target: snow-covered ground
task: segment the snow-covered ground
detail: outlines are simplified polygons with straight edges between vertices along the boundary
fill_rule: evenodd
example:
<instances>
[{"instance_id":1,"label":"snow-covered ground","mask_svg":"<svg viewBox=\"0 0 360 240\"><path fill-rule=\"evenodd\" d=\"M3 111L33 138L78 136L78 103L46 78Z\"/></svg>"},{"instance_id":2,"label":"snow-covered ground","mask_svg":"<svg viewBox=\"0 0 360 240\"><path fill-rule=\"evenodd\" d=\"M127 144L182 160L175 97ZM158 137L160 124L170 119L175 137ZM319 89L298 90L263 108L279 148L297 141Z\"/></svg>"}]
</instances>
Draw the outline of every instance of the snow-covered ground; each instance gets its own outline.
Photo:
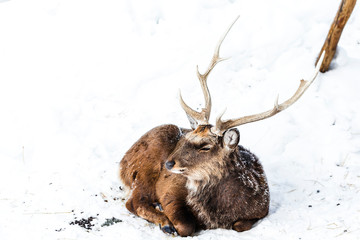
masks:
<instances>
[{"instance_id":1,"label":"snow-covered ground","mask_svg":"<svg viewBox=\"0 0 360 240\"><path fill-rule=\"evenodd\" d=\"M222 45L221 55L230 59L219 64L209 78L209 86L213 99L212 120L227 107L225 118L238 117L270 109L277 95L280 94L280 102L290 97L298 86L300 79L310 77L314 68L314 63L341 0L252 0L186 0L178 1L156 0L0 0L0 239L169 239L173 237L161 232L158 227L129 213L124 206L125 195L118 177L118 165L125 152L144 132L160 124L171 123L184 127L190 126L178 100L178 89L182 90L183 97L192 107L201 107L203 99L195 72L197 63L201 71L206 68L218 39L237 15L241 16ZM272 118L240 127L242 144L258 155L264 165L271 191L270 214L249 231L241 233L222 229L203 231L195 235L192 239L360 239L360 12L358 3L343 33L331 71L320 75L299 101L286 111ZM93 225L89 231L75 222L90 219ZM110 226L102 225L112 217L122 221Z\"/></svg>"}]
</instances>

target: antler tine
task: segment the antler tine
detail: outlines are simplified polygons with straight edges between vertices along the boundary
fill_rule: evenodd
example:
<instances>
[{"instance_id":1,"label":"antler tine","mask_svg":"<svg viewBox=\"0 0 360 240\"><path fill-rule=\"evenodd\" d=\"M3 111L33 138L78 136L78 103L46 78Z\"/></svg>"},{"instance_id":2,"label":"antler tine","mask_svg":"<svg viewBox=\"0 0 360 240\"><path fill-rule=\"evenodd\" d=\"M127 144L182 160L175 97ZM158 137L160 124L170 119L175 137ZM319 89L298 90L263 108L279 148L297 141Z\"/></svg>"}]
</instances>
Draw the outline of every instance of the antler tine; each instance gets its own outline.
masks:
<instances>
[{"instance_id":1,"label":"antler tine","mask_svg":"<svg viewBox=\"0 0 360 240\"><path fill-rule=\"evenodd\" d=\"M219 40L217 44L215 49L214 54L208 68L204 74L200 74L200 73L197 65L197 72L199 80L202 81L202 79L206 82L207 77L210 73L213 68L214 68L216 64L224 60L227 60L224 58L220 58L219 55L220 48L222 44L222 43L233 26L240 16L238 16L229 27L222 37Z\"/></svg>"},{"instance_id":2,"label":"antler tine","mask_svg":"<svg viewBox=\"0 0 360 240\"><path fill-rule=\"evenodd\" d=\"M184 101L181 95L181 92L179 95L180 103L182 107L185 111L190 119L190 118L194 119L197 123L201 125L210 123L209 122L209 121L211 110L211 98L209 90L207 84L207 78L210 73L217 63L221 62L221 61L225 60L224 58L220 58L219 55L220 48L222 44L222 43L232 27L238 19L239 15L230 26L225 33L220 39L218 43L215 48L214 54L208 67L204 74L200 74L199 70L197 65L197 74L203 93L205 100L205 106L200 113L190 108Z\"/></svg>"},{"instance_id":3,"label":"antler tine","mask_svg":"<svg viewBox=\"0 0 360 240\"><path fill-rule=\"evenodd\" d=\"M278 96L275 102L273 109L257 114L247 116L236 119L222 121L221 118L223 114L222 114L217 118L214 132L218 134L218 135L222 135L227 129L248 123L257 121L265 119L273 116L289 107L299 99L317 77L320 67L323 61L325 54L325 50L321 56L316 66L314 74L310 81L301 80L298 88L292 97L280 104L278 104Z\"/></svg>"}]
</instances>

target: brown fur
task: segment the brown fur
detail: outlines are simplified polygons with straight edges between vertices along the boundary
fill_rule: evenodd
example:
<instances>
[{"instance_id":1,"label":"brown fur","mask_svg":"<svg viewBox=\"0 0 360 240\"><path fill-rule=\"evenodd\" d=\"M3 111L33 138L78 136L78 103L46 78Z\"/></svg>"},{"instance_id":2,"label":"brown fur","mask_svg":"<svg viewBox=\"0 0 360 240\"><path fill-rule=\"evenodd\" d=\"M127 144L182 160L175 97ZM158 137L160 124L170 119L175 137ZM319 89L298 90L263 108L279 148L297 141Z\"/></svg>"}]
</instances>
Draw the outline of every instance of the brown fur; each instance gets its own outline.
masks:
<instances>
[{"instance_id":1,"label":"brown fur","mask_svg":"<svg viewBox=\"0 0 360 240\"><path fill-rule=\"evenodd\" d=\"M153 129L144 135L128 150L120 164L120 176L125 185L132 190L131 195L126 204L127 210L149 221L159 225L165 231L171 233L175 228L180 236L189 236L198 229L226 228L238 231L248 230L257 220L267 216L269 205L269 194L266 179L261 165L255 155L237 144L239 140L235 141L235 145L230 141L211 133L211 125L200 126L193 131L179 128L173 125L163 125ZM159 211L154 207L157 203L161 204L163 211ZM232 130L236 137L239 131Z\"/></svg>"}]
</instances>

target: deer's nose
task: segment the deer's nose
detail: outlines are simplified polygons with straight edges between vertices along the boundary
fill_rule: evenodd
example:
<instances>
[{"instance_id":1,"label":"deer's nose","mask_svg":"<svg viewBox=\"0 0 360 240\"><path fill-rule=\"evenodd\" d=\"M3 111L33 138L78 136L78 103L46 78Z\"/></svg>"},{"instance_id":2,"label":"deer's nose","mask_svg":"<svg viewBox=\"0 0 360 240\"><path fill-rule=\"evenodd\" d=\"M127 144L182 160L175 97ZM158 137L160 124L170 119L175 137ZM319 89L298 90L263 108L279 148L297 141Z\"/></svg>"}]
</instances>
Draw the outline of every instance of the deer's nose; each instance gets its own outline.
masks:
<instances>
[{"instance_id":1,"label":"deer's nose","mask_svg":"<svg viewBox=\"0 0 360 240\"><path fill-rule=\"evenodd\" d=\"M167 161L165 164L165 167L169 170L171 170L175 164L175 163L172 159L171 161Z\"/></svg>"}]
</instances>

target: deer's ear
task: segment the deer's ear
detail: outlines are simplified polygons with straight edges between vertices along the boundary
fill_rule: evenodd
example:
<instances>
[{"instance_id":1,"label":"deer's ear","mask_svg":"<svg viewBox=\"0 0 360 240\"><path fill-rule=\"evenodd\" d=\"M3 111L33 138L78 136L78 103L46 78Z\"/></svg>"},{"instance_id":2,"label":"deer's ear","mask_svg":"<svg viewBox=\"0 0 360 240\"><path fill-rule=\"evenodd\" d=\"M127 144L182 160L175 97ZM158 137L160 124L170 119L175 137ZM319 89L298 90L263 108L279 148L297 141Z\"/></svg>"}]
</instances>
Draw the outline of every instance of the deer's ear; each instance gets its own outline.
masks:
<instances>
[{"instance_id":1,"label":"deer's ear","mask_svg":"<svg viewBox=\"0 0 360 240\"><path fill-rule=\"evenodd\" d=\"M188 118L192 129L194 130L198 127L198 123L194 118L187 114L187 116Z\"/></svg>"},{"instance_id":2,"label":"deer's ear","mask_svg":"<svg viewBox=\"0 0 360 240\"><path fill-rule=\"evenodd\" d=\"M226 131L223 136L223 140L224 146L226 146L231 149L234 149L238 144L240 139L240 135L239 131L235 128L234 128Z\"/></svg>"}]
</instances>

